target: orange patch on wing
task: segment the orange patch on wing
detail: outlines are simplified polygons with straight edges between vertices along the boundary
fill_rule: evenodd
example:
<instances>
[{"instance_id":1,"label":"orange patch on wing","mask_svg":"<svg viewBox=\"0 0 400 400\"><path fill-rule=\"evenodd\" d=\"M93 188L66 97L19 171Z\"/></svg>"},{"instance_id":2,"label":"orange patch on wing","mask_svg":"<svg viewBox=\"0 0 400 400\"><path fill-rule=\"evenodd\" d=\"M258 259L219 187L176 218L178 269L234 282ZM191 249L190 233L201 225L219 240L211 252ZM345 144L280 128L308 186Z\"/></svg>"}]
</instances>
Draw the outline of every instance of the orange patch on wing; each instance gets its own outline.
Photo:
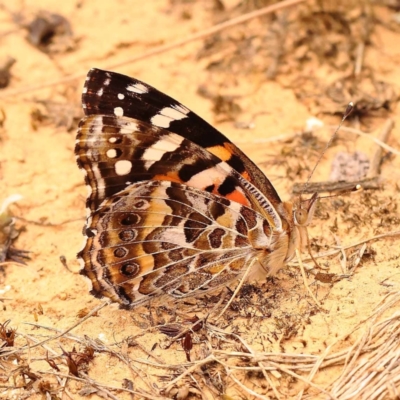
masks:
<instances>
[{"instance_id":1,"label":"orange patch on wing","mask_svg":"<svg viewBox=\"0 0 400 400\"><path fill-rule=\"evenodd\" d=\"M246 197L238 190L234 190L234 191L228 194L223 196L229 200L239 203L246 206L250 206L250 204ZM212 192L211 193L216 195L221 196L221 195L218 190L219 184L220 183L216 184Z\"/></svg>"},{"instance_id":2,"label":"orange patch on wing","mask_svg":"<svg viewBox=\"0 0 400 400\"><path fill-rule=\"evenodd\" d=\"M224 264L217 264L210 267L202 269L202 272L210 273L214 275L220 272L225 268Z\"/></svg>"},{"instance_id":3,"label":"orange patch on wing","mask_svg":"<svg viewBox=\"0 0 400 400\"><path fill-rule=\"evenodd\" d=\"M243 259L239 259L234 261L229 264L230 269L234 270L235 271L239 271L243 268L244 262L244 260Z\"/></svg>"},{"instance_id":4,"label":"orange patch on wing","mask_svg":"<svg viewBox=\"0 0 400 400\"><path fill-rule=\"evenodd\" d=\"M164 175L158 174L160 175L156 175L151 179L154 180L158 180L174 182L179 183L183 183L183 182L179 177L177 173L178 172L172 171L174 172L170 172Z\"/></svg>"},{"instance_id":5,"label":"orange patch on wing","mask_svg":"<svg viewBox=\"0 0 400 400\"><path fill-rule=\"evenodd\" d=\"M231 158L232 154L232 152L225 146L226 144L222 145L220 145L209 147L207 149L208 151L223 161L227 161Z\"/></svg>"},{"instance_id":6,"label":"orange patch on wing","mask_svg":"<svg viewBox=\"0 0 400 400\"><path fill-rule=\"evenodd\" d=\"M248 181L251 182L251 179L249 173L247 171L243 171L245 172L241 173L241 176Z\"/></svg>"},{"instance_id":7,"label":"orange patch on wing","mask_svg":"<svg viewBox=\"0 0 400 400\"><path fill-rule=\"evenodd\" d=\"M228 200L236 202L246 206L250 206L250 204L246 197L240 191L236 190L233 191L225 196Z\"/></svg>"},{"instance_id":8,"label":"orange patch on wing","mask_svg":"<svg viewBox=\"0 0 400 400\"><path fill-rule=\"evenodd\" d=\"M232 156L232 155L236 153L234 151L235 147L233 144L229 143L224 143L223 145L219 145L210 147L207 148L208 151L219 158L221 160L226 162L230 160ZM242 177L248 181L251 182L251 178L248 172L244 170L241 174Z\"/></svg>"}]
</instances>

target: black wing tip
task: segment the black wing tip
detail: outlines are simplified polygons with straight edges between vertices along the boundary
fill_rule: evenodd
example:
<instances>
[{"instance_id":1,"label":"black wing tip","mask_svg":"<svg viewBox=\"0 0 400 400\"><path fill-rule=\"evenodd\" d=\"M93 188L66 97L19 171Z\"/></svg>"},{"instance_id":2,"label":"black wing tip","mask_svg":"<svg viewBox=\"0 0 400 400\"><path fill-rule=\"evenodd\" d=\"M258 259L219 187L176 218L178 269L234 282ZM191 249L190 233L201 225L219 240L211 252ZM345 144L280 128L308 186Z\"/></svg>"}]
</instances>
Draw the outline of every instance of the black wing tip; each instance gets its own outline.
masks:
<instances>
[{"instance_id":1,"label":"black wing tip","mask_svg":"<svg viewBox=\"0 0 400 400\"><path fill-rule=\"evenodd\" d=\"M86 81L86 82L95 81L99 79L103 79L103 77L112 78L117 78L130 81L143 83L142 82L125 74L119 73L114 71L106 70L101 69L96 67L91 67L87 74Z\"/></svg>"},{"instance_id":2,"label":"black wing tip","mask_svg":"<svg viewBox=\"0 0 400 400\"><path fill-rule=\"evenodd\" d=\"M91 67L87 74L88 78L89 77L94 74L98 74L113 73L113 72L106 70L101 69L96 67Z\"/></svg>"}]
</instances>

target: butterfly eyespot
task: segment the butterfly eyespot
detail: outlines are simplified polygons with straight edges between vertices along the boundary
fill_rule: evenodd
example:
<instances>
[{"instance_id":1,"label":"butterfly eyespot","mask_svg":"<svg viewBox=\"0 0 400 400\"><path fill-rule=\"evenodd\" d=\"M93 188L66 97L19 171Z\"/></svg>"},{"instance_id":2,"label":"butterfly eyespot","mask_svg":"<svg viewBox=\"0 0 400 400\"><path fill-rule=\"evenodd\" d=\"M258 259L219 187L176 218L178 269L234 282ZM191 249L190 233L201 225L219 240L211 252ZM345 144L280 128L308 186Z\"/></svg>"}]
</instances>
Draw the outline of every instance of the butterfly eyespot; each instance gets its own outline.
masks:
<instances>
[{"instance_id":1,"label":"butterfly eyespot","mask_svg":"<svg viewBox=\"0 0 400 400\"><path fill-rule=\"evenodd\" d=\"M127 229L122 231L121 231L118 236L122 241L127 242L134 240L136 236L136 232L135 230Z\"/></svg>"},{"instance_id":2,"label":"butterfly eyespot","mask_svg":"<svg viewBox=\"0 0 400 400\"><path fill-rule=\"evenodd\" d=\"M138 274L140 270L140 266L138 264L130 262L130 263L123 264L120 269L121 274L125 276L132 277Z\"/></svg>"},{"instance_id":3,"label":"butterfly eyespot","mask_svg":"<svg viewBox=\"0 0 400 400\"><path fill-rule=\"evenodd\" d=\"M133 225L137 224L140 220L140 217L137 215L132 213L132 214L125 215L120 221L120 224L123 225Z\"/></svg>"},{"instance_id":4,"label":"butterfly eyespot","mask_svg":"<svg viewBox=\"0 0 400 400\"><path fill-rule=\"evenodd\" d=\"M295 220L299 225L303 225L307 222L308 216L308 211L304 209L299 209L295 211Z\"/></svg>"},{"instance_id":5,"label":"butterfly eyespot","mask_svg":"<svg viewBox=\"0 0 400 400\"><path fill-rule=\"evenodd\" d=\"M148 205L146 204L148 203L142 200L140 201L139 201L134 204L133 205L134 208L139 209L143 208L144 205Z\"/></svg>"},{"instance_id":6,"label":"butterfly eyespot","mask_svg":"<svg viewBox=\"0 0 400 400\"><path fill-rule=\"evenodd\" d=\"M122 247L120 247L114 250L114 255L118 258L123 258L127 255L128 251L128 250Z\"/></svg>"},{"instance_id":7,"label":"butterfly eyespot","mask_svg":"<svg viewBox=\"0 0 400 400\"><path fill-rule=\"evenodd\" d=\"M95 236L97 234L97 230L93 230L93 229L88 228L84 230L85 235L90 238Z\"/></svg>"}]
</instances>

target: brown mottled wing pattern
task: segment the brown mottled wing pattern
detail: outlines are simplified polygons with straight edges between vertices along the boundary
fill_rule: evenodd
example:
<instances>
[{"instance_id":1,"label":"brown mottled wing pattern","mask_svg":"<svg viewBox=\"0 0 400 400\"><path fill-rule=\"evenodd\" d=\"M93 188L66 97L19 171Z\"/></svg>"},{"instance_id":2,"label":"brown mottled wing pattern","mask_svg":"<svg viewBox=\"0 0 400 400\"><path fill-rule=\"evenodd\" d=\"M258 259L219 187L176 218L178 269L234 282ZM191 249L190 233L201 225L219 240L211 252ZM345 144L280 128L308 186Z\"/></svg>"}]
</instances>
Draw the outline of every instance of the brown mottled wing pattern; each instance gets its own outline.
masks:
<instances>
[{"instance_id":1,"label":"brown mottled wing pattern","mask_svg":"<svg viewBox=\"0 0 400 400\"><path fill-rule=\"evenodd\" d=\"M265 220L249 208L212 194L177 183L165 181L146 181L136 183L105 201L99 209L93 213L87 230L88 238L86 245L79 255L83 259L85 275L94 283L92 293L98 297L108 296L113 301L120 303L122 307L130 308L156 295L167 294L178 298L214 288L230 281L242 273L247 262L257 254L249 240L249 231L262 228Z\"/></svg>"}]
</instances>

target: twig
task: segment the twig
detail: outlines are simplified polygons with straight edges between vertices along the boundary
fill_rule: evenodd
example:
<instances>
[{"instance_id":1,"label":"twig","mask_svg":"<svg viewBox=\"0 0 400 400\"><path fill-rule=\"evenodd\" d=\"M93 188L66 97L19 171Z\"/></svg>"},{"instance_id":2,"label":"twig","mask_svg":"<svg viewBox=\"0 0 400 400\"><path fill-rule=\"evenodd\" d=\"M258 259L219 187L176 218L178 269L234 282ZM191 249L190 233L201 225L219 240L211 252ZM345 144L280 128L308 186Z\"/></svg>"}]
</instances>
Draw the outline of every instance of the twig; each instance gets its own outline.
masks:
<instances>
[{"instance_id":1,"label":"twig","mask_svg":"<svg viewBox=\"0 0 400 400\"><path fill-rule=\"evenodd\" d=\"M341 127L341 131L343 132L347 132L352 133L373 141L380 146L389 152L390 152L396 155L400 155L400 151L390 146L383 142L379 139L375 137L370 134L354 128L346 127ZM394 125L394 124L393 120L389 119L388 120L384 126L388 126L391 130L392 129ZM333 129L335 127L333 126L328 126ZM393 124L393 125L390 125L390 123Z\"/></svg>"},{"instance_id":2,"label":"twig","mask_svg":"<svg viewBox=\"0 0 400 400\"><path fill-rule=\"evenodd\" d=\"M29 349L31 349L39 346L43 346L43 344L56 339L63 336L81 324L107 305L109 304L107 303L102 303L91 311L83 318L66 330L54 336L44 340L44 341L37 343L32 346L29 346ZM18 353L23 351L27 349L28 347L23 347L7 352L1 353L1 357L6 357L12 354ZM27 323L24 324L33 325L35 324L25 322Z\"/></svg>"},{"instance_id":3,"label":"twig","mask_svg":"<svg viewBox=\"0 0 400 400\"><path fill-rule=\"evenodd\" d=\"M357 181L345 182L333 182L329 181L310 183L308 185L301 183L297 183L293 185L292 193L297 195L305 193L308 194L326 192L354 191L359 185L364 189L379 189L380 187L379 170L382 157L383 149L400 156L400 151L397 150L385 143L388 138L390 133L394 126L394 120L388 118L382 128L378 138L371 135L352 128L342 127L340 130L350 132L374 141L376 146L366 178Z\"/></svg>"},{"instance_id":4,"label":"twig","mask_svg":"<svg viewBox=\"0 0 400 400\"><path fill-rule=\"evenodd\" d=\"M263 400L264 400L267 398L263 395L261 395L255 392L240 382L233 374L226 365L225 367L224 365L227 376L232 379L234 383L236 383L239 387L250 395L256 398Z\"/></svg>"},{"instance_id":5,"label":"twig","mask_svg":"<svg viewBox=\"0 0 400 400\"><path fill-rule=\"evenodd\" d=\"M76 342L83 344L91 346L95 351L102 352L106 352L112 355L117 358L121 361L130 369L139 376L140 379L152 390L152 385L148 382L140 375L139 371L142 372L144 371L139 370L131 364L131 360L127 359L124 355L120 353L115 351L106 345L104 344L99 345L99 343L85 336L84 338L77 336L69 334L68 335L64 333L63 337ZM135 345L137 345L146 355L150 355L160 364L158 365L163 365L163 361L159 359L154 355L146 351L144 347L135 341ZM27 324L56 332L64 332L56 328L38 324L36 323L27 323ZM166 365L165 368L170 369L170 367ZM133 359L134 362L139 360ZM152 366L156 366L153 363Z\"/></svg>"},{"instance_id":6,"label":"twig","mask_svg":"<svg viewBox=\"0 0 400 400\"><path fill-rule=\"evenodd\" d=\"M365 44L366 43L362 42L358 44L356 54L356 59L354 71L355 76L358 76L361 72L362 66L364 59Z\"/></svg>"},{"instance_id":7,"label":"twig","mask_svg":"<svg viewBox=\"0 0 400 400\"><path fill-rule=\"evenodd\" d=\"M219 32L223 30L248 21L280 10L289 7L305 2L307 0L285 0L248 13L224 22L215 25L209 28L188 36L184 39L163 45L118 63L110 64L103 67L106 69L113 69L145 59L171 50L197 40L202 39ZM54 80L35 85L26 86L22 88L11 89L3 91L0 95L0 99L22 94L65 83L85 77L86 73L79 72L79 73L68 75L63 78L59 78Z\"/></svg>"},{"instance_id":8,"label":"twig","mask_svg":"<svg viewBox=\"0 0 400 400\"><path fill-rule=\"evenodd\" d=\"M154 394L150 395L145 394L141 392L134 391L123 387L117 387L100 383L87 376L84 378L77 377L73 375L60 373L55 371L39 371L41 370L35 372L45 374L50 374L82 382L91 384L90 385L104 389L109 389L114 390L121 391L142 396L151 399L166 399L163 397L154 397Z\"/></svg>"},{"instance_id":9,"label":"twig","mask_svg":"<svg viewBox=\"0 0 400 400\"><path fill-rule=\"evenodd\" d=\"M225 312L229 307L241 288L253 266L255 262L259 262L257 258L254 258L249 264L244 274L231 297L229 299L227 303L220 313L216 316L216 320L219 320Z\"/></svg>"},{"instance_id":10,"label":"twig","mask_svg":"<svg viewBox=\"0 0 400 400\"><path fill-rule=\"evenodd\" d=\"M335 255L339 253L344 250L345 250L367 243L371 241L378 240L384 238L400 236L400 231L391 231L393 232L389 232L373 236L369 238L361 240L357 242L347 245L343 245L336 249L321 253L318 254L313 257L317 258L320 258ZM305 258L305 261L311 261L311 258ZM296 263L295 259L290 263L296 264Z\"/></svg>"},{"instance_id":11,"label":"twig","mask_svg":"<svg viewBox=\"0 0 400 400\"><path fill-rule=\"evenodd\" d=\"M329 192L351 192L357 190L359 186L366 190L375 190L381 188L380 178L376 176L372 178L365 178L360 180L347 182L341 181L331 182L333 181L310 182L306 188L304 183L294 183L292 190L292 194L296 195L305 194L309 194Z\"/></svg>"},{"instance_id":12,"label":"twig","mask_svg":"<svg viewBox=\"0 0 400 400\"><path fill-rule=\"evenodd\" d=\"M336 247L341 250L340 251L342 257L340 259L340 264L342 272L342 274L346 274L348 273L347 266L347 258L346 254L344 250L341 246L341 242L339 237L338 236L333 234L334 238L334 239L336 242Z\"/></svg>"},{"instance_id":13,"label":"twig","mask_svg":"<svg viewBox=\"0 0 400 400\"><path fill-rule=\"evenodd\" d=\"M376 149L372 158L367 176L369 178L371 178L379 175L379 171L381 163L383 150L381 144L376 143L375 145ZM390 133L394 126L394 122L392 119L388 119L381 130L380 135L379 133L378 140L382 143L386 143Z\"/></svg>"},{"instance_id":14,"label":"twig","mask_svg":"<svg viewBox=\"0 0 400 400\"><path fill-rule=\"evenodd\" d=\"M305 273L304 267L302 262L300 253L298 249L295 250L295 251L297 259L298 259L298 265L300 266L300 270L303 278L304 285L306 288L306 289L316 304L319 308L323 308L322 307L320 303L315 296L309 287Z\"/></svg>"},{"instance_id":15,"label":"twig","mask_svg":"<svg viewBox=\"0 0 400 400\"><path fill-rule=\"evenodd\" d=\"M73 399L73 397L72 395L66 387L67 379L68 379L67 377L63 383L62 380L58 375L56 378L58 382L61 386L62 387L62 391L71 399ZM53 355L58 356L58 353L50 347L45 345L42 345L43 348L47 351L52 353ZM30 340L36 343L39 343L37 342L39 341L30 335L25 335L27 334L23 335L28 338Z\"/></svg>"},{"instance_id":16,"label":"twig","mask_svg":"<svg viewBox=\"0 0 400 400\"><path fill-rule=\"evenodd\" d=\"M214 361L216 361L213 355L211 355L206 358L202 360L198 361L191 366L180 375L176 378L174 379L160 391L164 392L168 392L173 385L174 385L186 376L192 373L202 366Z\"/></svg>"},{"instance_id":17,"label":"twig","mask_svg":"<svg viewBox=\"0 0 400 400\"><path fill-rule=\"evenodd\" d=\"M254 351L242 337L233 333L228 333L221 329L215 326L210 325L214 331L217 331L218 333L222 333L226 335L229 335L233 337L239 341L248 352L254 356ZM262 361L257 361L257 363L261 369L262 372L267 382L268 382L272 389L275 395L278 400L280 399L280 395L275 386L269 377L265 367Z\"/></svg>"},{"instance_id":18,"label":"twig","mask_svg":"<svg viewBox=\"0 0 400 400\"><path fill-rule=\"evenodd\" d=\"M367 245L368 244L364 243L359 250L356 258L354 261L353 265L351 268L351 272L353 275L355 271L360 263L365 251L367 247Z\"/></svg>"}]
</instances>

